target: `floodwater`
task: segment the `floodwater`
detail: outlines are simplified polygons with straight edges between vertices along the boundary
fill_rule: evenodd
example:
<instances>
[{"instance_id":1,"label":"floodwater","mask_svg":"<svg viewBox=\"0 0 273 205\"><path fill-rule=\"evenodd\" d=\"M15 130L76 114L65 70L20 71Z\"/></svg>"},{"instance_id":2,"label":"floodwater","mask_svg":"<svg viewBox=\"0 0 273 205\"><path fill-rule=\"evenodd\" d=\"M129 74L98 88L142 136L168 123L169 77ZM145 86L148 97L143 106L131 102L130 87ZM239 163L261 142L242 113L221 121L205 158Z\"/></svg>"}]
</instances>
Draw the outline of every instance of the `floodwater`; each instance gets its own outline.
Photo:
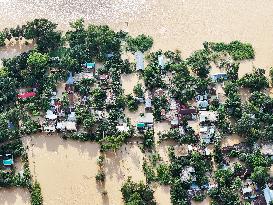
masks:
<instances>
[{"instance_id":1,"label":"floodwater","mask_svg":"<svg viewBox=\"0 0 273 205\"><path fill-rule=\"evenodd\" d=\"M221 146L223 147L232 146L238 144L245 141L244 140L244 139L236 134L231 134L233 135L225 136L222 140Z\"/></svg>"},{"instance_id":2,"label":"floodwater","mask_svg":"<svg viewBox=\"0 0 273 205\"><path fill-rule=\"evenodd\" d=\"M145 177L142 171L142 167L144 155L136 144L123 145L116 153L108 153L105 160L104 169L106 177L104 185L96 183L95 177L98 172L97 160L100 155L98 144L89 142L65 141L58 136L54 135L42 135L25 138L24 141L25 145L29 147L28 152L31 174L40 182L45 205L57 204L60 205L76 205L78 204L87 205L91 202L95 205L116 205L123 204L122 197L120 190L123 184L130 175L135 182L145 181ZM102 195L102 191L107 191L107 196Z\"/></svg>"},{"instance_id":3,"label":"floodwater","mask_svg":"<svg viewBox=\"0 0 273 205\"><path fill-rule=\"evenodd\" d=\"M171 1L161 0L91 0L87 1L81 0L58 0L60 1L50 0L45 1L39 0L14 0L10 1L6 0L0 0L1 14L0 25L0 29L24 23L34 18L45 17L59 24L60 29L67 29L70 21L83 17L89 23L104 24L108 24L116 30L121 29L128 31L134 35L144 33L152 36L155 42L154 49L177 49L181 50L184 57L188 56L195 50L201 48L203 41L223 41L227 42L238 39L239 40L249 42L254 46L256 53L256 60L245 65L243 64L240 70L244 73L252 69L253 66L268 68L273 65L273 11L273 1L269 0L257 1L259 0L246 0L242 1L232 0L175 0Z\"/></svg>"},{"instance_id":4,"label":"floodwater","mask_svg":"<svg viewBox=\"0 0 273 205\"><path fill-rule=\"evenodd\" d=\"M16 188L8 189L1 189L0 187L0 204L3 205L29 205L31 204L30 199L30 195L27 189Z\"/></svg>"},{"instance_id":5,"label":"floodwater","mask_svg":"<svg viewBox=\"0 0 273 205\"><path fill-rule=\"evenodd\" d=\"M256 51L256 60L242 63L239 72L240 76L251 71L253 66L267 69L273 65L273 0L246 0L242 1L232 0L174 0L170 1L162 0L60 0L49 0L45 1L39 0L0 0L1 13L0 18L0 29L7 27L12 27L32 19L45 17L59 24L59 29L67 30L69 26L69 22L82 17L89 23L102 24L107 24L116 30L122 29L133 35L144 33L154 37L154 49L173 50L177 49L181 50L183 58L188 57L193 51L201 48L204 41L220 41L229 42L233 40L239 40L251 43ZM131 174L135 180L145 179L141 170L143 156L138 147L133 145L124 145L116 156L110 156L106 163L106 181L105 188L108 192L107 196L101 197L101 187L97 186L94 178L97 172L96 160L99 155L99 146L94 143L84 143L68 141L64 141L55 136L43 136L27 139L26 142L30 147L29 155L32 174L41 184L45 204L91 204L122 204L120 189L122 181ZM10 195L8 190L4 195L0 195L5 204L28 204L26 194L17 192ZM11 57L25 50L16 44L9 47L3 48L0 53L0 57ZM137 113L125 112L132 120L132 125L144 108L142 106ZM226 139L223 146L235 144L241 141L238 137ZM157 188L155 196L167 196L161 193L161 188ZM125 88L125 92L133 92L128 83ZM130 153L126 152L125 148L130 149ZM209 204L209 200L202 203ZM137 81L132 81L131 86Z\"/></svg>"}]
</instances>

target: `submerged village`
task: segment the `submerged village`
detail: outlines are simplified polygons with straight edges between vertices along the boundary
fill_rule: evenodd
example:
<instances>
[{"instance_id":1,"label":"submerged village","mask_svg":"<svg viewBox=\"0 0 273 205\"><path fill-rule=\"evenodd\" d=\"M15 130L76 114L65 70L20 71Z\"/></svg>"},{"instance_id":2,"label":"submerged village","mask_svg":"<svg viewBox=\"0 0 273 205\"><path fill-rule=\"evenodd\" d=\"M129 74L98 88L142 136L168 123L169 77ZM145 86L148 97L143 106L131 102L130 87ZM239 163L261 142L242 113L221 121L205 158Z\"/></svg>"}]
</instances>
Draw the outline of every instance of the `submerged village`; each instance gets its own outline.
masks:
<instances>
[{"instance_id":1,"label":"submerged village","mask_svg":"<svg viewBox=\"0 0 273 205\"><path fill-rule=\"evenodd\" d=\"M255 51L251 44L235 40L229 43L219 42L203 42L203 48L194 52L186 60L181 57L181 51L153 51L153 38L143 34L134 37L123 31L116 32L107 26L97 25L87 25L82 18L70 23L70 30L66 32L59 31L56 24L46 19L35 19L21 26L4 29L0 34L1 49L8 49L11 44L19 44L27 49L18 55L3 59L0 71L0 197L2 202L6 191L21 188L28 191L29 201L23 204L39 205L43 204L150 205L186 205L190 204L235 205L273 205L273 113L273 98L271 94L271 85L273 78L273 68L266 76L266 69L251 67L251 72L239 77L238 73L241 63L255 58ZM45 142L52 139L52 144Z\"/></svg>"}]
</instances>

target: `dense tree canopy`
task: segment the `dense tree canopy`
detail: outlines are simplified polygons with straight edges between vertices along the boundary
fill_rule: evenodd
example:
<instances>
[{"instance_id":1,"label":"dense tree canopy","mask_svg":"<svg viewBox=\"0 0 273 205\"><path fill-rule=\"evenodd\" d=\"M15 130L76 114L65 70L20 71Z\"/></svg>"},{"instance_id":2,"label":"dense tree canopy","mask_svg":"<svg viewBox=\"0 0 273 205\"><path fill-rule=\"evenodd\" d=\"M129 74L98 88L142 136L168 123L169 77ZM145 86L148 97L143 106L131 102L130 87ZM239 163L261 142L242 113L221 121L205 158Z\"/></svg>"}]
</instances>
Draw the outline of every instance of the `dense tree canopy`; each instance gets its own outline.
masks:
<instances>
[{"instance_id":1,"label":"dense tree canopy","mask_svg":"<svg viewBox=\"0 0 273 205\"><path fill-rule=\"evenodd\" d=\"M32 21L27 23L25 27L25 33L24 37L27 39L34 39L37 44L37 47L39 51L43 52L47 52L51 50L55 49L59 47L61 42L61 33L58 31L56 31L57 26L58 25L46 19L41 18L43 19L35 19Z\"/></svg>"},{"instance_id":2,"label":"dense tree canopy","mask_svg":"<svg viewBox=\"0 0 273 205\"><path fill-rule=\"evenodd\" d=\"M134 52L139 51L144 52L149 50L153 45L153 39L149 36L147 36L143 34L140 35L134 38L130 36L127 38L128 50L134 53Z\"/></svg>"}]
</instances>

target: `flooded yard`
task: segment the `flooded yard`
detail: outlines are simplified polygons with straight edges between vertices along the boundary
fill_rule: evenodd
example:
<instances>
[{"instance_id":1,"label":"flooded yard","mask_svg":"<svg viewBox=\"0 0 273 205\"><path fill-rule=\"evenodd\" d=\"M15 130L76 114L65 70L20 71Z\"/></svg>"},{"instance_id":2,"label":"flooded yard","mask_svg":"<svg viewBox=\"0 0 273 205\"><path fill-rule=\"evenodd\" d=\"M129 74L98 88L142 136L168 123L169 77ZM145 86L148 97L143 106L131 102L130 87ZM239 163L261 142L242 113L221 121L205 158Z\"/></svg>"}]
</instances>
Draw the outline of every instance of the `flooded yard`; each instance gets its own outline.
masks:
<instances>
[{"instance_id":1,"label":"flooded yard","mask_svg":"<svg viewBox=\"0 0 273 205\"><path fill-rule=\"evenodd\" d=\"M145 89L144 87L144 83L142 79L139 78L139 74L135 73L131 73L133 74L129 74L121 75L122 88L124 89L124 94L127 95L131 93L133 94L133 90L134 86L138 84L139 83L143 85L143 90Z\"/></svg>"},{"instance_id":2,"label":"flooded yard","mask_svg":"<svg viewBox=\"0 0 273 205\"><path fill-rule=\"evenodd\" d=\"M242 137L241 137L235 134L227 136L222 139L222 143L221 146L223 147L232 146L236 144L238 144L245 141L244 140Z\"/></svg>"},{"instance_id":3,"label":"flooded yard","mask_svg":"<svg viewBox=\"0 0 273 205\"><path fill-rule=\"evenodd\" d=\"M140 114L145 112L144 105L145 104L140 104L137 111L133 112L129 111L127 107L124 111L125 116L130 119L132 125L135 126L136 126L137 123L140 116Z\"/></svg>"},{"instance_id":4,"label":"flooded yard","mask_svg":"<svg viewBox=\"0 0 273 205\"><path fill-rule=\"evenodd\" d=\"M30 205L31 203L30 198L30 194L27 189L16 188L8 189L4 189L0 188L0 204L3 205Z\"/></svg>"},{"instance_id":5,"label":"flooded yard","mask_svg":"<svg viewBox=\"0 0 273 205\"><path fill-rule=\"evenodd\" d=\"M157 185L154 190L155 190L154 195L155 199L157 203L157 205L171 205L172 203L171 204L170 193L170 186L158 185Z\"/></svg>"},{"instance_id":6,"label":"flooded yard","mask_svg":"<svg viewBox=\"0 0 273 205\"><path fill-rule=\"evenodd\" d=\"M100 154L98 144L89 142L65 141L54 135L49 136L41 135L42 136L29 137L24 140L25 145L29 147L28 153L29 157L31 173L40 182L45 205L58 204L58 205L89 204L91 200L93 205L99 205L107 204L116 205L122 204L122 195L120 191L122 184L130 175L134 181L146 181L142 170L142 166L144 155L136 144L123 145L121 149L115 153L107 153L105 161L104 169L106 177L104 185L98 184L95 179L98 169L97 160ZM107 195L103 197L102 192L107 190Z\"/></svg>"}]
</instances>

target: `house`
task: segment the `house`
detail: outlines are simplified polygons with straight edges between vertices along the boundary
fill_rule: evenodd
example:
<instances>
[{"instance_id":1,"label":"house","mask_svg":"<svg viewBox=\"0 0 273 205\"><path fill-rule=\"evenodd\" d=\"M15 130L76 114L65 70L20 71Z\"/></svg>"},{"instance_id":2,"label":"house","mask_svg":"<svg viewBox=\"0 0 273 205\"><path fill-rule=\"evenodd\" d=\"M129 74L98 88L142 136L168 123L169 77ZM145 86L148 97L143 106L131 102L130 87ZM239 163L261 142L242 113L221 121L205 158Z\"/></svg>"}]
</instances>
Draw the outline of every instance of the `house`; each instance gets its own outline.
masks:
<instances>
[{"instance_id":1,"label":"house","mask_svg":"<svg viewBox=\"0 0 273 205\"><path fill-rule=\"evenodd\" d=\"M57 119L57 115L54 114L53 111L49 110L47 110L45 118L49 120L56 120Z\"/></svg>"},{"instance_id":2,"label":"house","mask_svg":"<svg viewBox=\"0 0 273 205\"><path fill-rule=\"evenodd\" d=\"M260 150L263 155L272 156L273 156L273 144L263 144L262 143L261 148Z\"/></svg>"},{"instance_id":3,"label":"house","mask_svg":"<svg viewBox=\"0 0 273 205\"><path fill-rule=\"evenodd\" d=\"M68 114L68 116L67 120L71 122L76 122L76 116L75 112L70 112L72 113Z\"/></svg>"},{"instance_id":4,"label":"house","mask_svg":"<svg viewBox=\"0 0 273 205\"><path fill-rule=\"evenodd\" d=\"M212 81L216 82L220 80L227 80L227 74L225 73L215 73L217 74L212 74L211 77Z\"/></svg>"},{"instance_id":5,"label":"house","mask_svg":"<svg viewBox=\"0 0 273 205\"><path fill-rule=\"evenodd\" d=\"M94 74L92 73L84 72L80 72L82 73L75 74L74 78L76 82L77 81L81 81L83 79L93 79L94 78Z\"/></svg>"},{"instance_id":6,"label":"house","mask_svg":"<svg viewBox=\"0 0 273 205\"><path fill-rule=\"evenodd\" d=\"M142 116L138 119L137 128L137 129L141 130L145 130L147 128L151 128L153 125L153 120L154 122L153 118L154 118L152 113L144 113L143 116Z\"/></svg>"},{"instance_id":7,"label":"house","mask_svg":"<svg viewBox=\"0 0 273 205\"><path fill-rule=\"evenodd\" d=\"M252 194L253 191L251 187L247 186L249 187L243 187L242 189L242 193L244 197L245 200L246 198L246 200L250 198Z\"/></svg>"},{"instance_id":8,"label":"house","mask_svg":"<svg viewBox=\"0 0 273 205\"><path fill-rule=\"evenodd\" d=\"M14 162L13 157L11 154L3 154L5 155L0 155L0 158L2 162L1 165L3 166L0 166L4 169L3 172L6 173L11 173L12 171L13 166Z\"/></svg>"},{"instance_id":9,"label":"house","mask_svg":"<svg viewBox=\"0 0 273 205\"><path fill-rule=\"evenodd\" d=\"M207 100L202 100L201 102L201 100L197 102L197 106L199 109L200 110L206 110L208 108L209 104Z\"/></svg>"},{"instance_id":10,"label":"house","mask_svg":"<svg viewBox=\"0 0 273 205\"><path fill-rule=\"evenodd\" d=\"M214 127L204 126L202 127L200 127L200 134L201 142L203 142L207 144L211 143L211 139L214 135L215 133L215 129Z\"/></svg>"},{"instance_id":11,"label":"house","mask_svg":"<svg viewBox=\"0 0 273 205\"><path fill-rule=\"evenodd\" d=\"M106 58L109 59L113 58L114 57L114 53L112 52L107 54L106 53Z\"/></svg>"},{"instance_id":12,"label":"house","mask_svg":"<svg viewBox=\"0 0 273 205\"><path fill-rule=\"evenodd\" d=\"M51 132L55 132L56 130L56 128L55 123L45 123L43 126L43 131L45 132L49 132L47 133Z\"/></svg>"},{"instance_id":13,"label":"house","mask_svg":"<svg viewBox=\"0 0 273 205\"><path fill-rule=\"evenodd\" d=\"M196 181L196 177L194 175L195 171L194 167L190 166L185 166L187 167L183 168L180 174L180 180L183 182L187 182L192 181L192 182Z\"/></svg>"},{"instance_id":14,"label":"house","mask_svg":"<svg viewBox=\"0 0 273 205\"><path fill-rule=\"evenodd\" d=\"M84 70L84 72L91 73L95 74L95 66L96 66L95 62L90 62L92 63L86 63L82 64L82 66Z\"/></svg>"},{"instance_id":15,"label":"house","mask_svg":"<svg viewBox=\"0 0 273 205\"><path fill-rule=\"evenodd\" d=\"M151 110L152 108L152 99L149 97L145 99L145 110Z\"/></svg>"},{"instance_id":16,"label":"house","mask_svg":"<svg viewBox=\"0 0 273 205\"><path fill-rule=\"evenodd\" d=\"M160 88L156 90L155 89L154 96L159 97L163 96L165 92L162 88Z\"/></svg>"},{"instance_id":17,"label":"house","mask_svg":"<svg viewBox=\"0 0 273 205\"><path fill-rule=\"evenodd\" d=\"M178 116L173 116L170 121L172 129L173 128L177 128L179 124L179 120Z\"/></svg>"},{"instance_id":18,"label":"house","mask_svg":"<svg viewBox=\"0 0 273 205\"><path fill-rule=\"evenodd\" d=\"M106 97L107 95L106 100L106 104L111 104L115 103L115 98L116 100L115 93L111 90L113 89L109 89L107 90L106 91Z\"/></svg>"},{"instance_id":19,"label":"house","mask_svg":"<svg viewBox=\"0 0 273 205\"><path fill-rule=\"evenodd\" d=\"M68 121L67 122L66 120L65 125L66 130L71 131L77 131L76 124L76 122Z\"/></svg>"},{"instance_id":20,"label":"house","mask_svg":"<svg viewBox=\"0 0 273 205\"><path fill-rule=\"evenodd\" d=\"M207 100L208 99L208 95L206 93L203 95L197 95L195 98L196 102L201 101Z\"/></svg>"},{"instance_id":21,"label":"house","mask_svg":"<svg viewBox=\"0 0 273 205\"><path fill-rule=\"evenodd\" d=\"M243 187L242 188L242 193L245 200L254 200L257 196L257 192L258 188L256 184L251 180L250 179L246 179L246 180Z\"/></svg>"},{"instance_id":22,"label":"house","mask_svg":"<svg viewBox=\"0 0 273 205\"><path fill-rule=\"evenodd\" d=\"M255 200L253 201L253 205L267 205L267 203L264 196L265 195L259 194Z\"/></svg>"},{"instance_id":23,"label":"house","mask_svg":"<svg viewBox=\"0 0 273 205\"><path fill-rule=\"evenodd\" d=\"M70 71L69 76L66 82L65 89L68 93L69 93L73 92L74 80L74 79L71 72Z\"/></svg>"},{"instance_id":24,"label":"house","mask_svg":"<svg viewBox=\"0 0 273 205\"><path fill-rule=\"evenodd\" d=\"M8 129L14 129L15 127L13 123L13 121L12 123L9 119L7 123L8 124L8 126L7 124Z\"/></svg>"},{"instance_id":25,"label":"house","mask_svg":"<svg viewBox=\"0 0 273 205\"><path fill-rule=\"evenodd\" d=\"M158 65L159 65L161 69L164 69L165 66L164 61L164 55L159 55L158 58Z\"/></svg>"},{"instance_id":26,"label":"house","mask_svg":"<svg viewBox=\"0 0 273 205\"><path fill-rule=\"evenodd\" d=\"M36 93L34 92L24 92L22 93L17 95L17 98L20 99L26 99L36 96Z\"/></svg>"},{"instance_id":27,"label":"house","mask_svg":"<svg viewBox=\"0 0 273 205\"><path fill-rule=\"evenodd\" d=\"M138 51L135 53L136 67L136 71L143 70L144 70L144 54L142 52Z\"/></svg>"},{"instance_id":28,"label":"house","mask_svg":"<svg viewBox=\"0 0 273 205\"><path fill-rule=\"evenodd\" d=\"M108 80L109 76L106 74L101 74L99 77L100 81L102 82L106 82Z\"/></svg>"},{"instance_id":29,"label":"house","mask_svg":"<svg viewBox=\"0 0 273 205\"><path fill-rule=\"evenodd\" d=\"M121 125L117 125L116 128L119 132L128 132L130 128L128 127L127 123L122 123Z\"/></svg>"},{"instance_id":30,"label":"house","mask_svg":"<svg viewBox=\"0 0 273 205\"><path fill-rule=\"evenodd\" d=\"M171 99L170 102L170 109L173 110L177 110L178 108L178 107L177 103L175 99Z\"/></svg>"},{"instance_id":31,"label":"house","mask_svg":"<svg viewBox=\"0 0 273 205\"><path fill-rule=\"evenodd\" d=\"M217 120L217 113L212 111L200 111L199 119L200 123L211 122L216 122Z\"/></svg>"},{"instance_id":32,"label":"house","mask_svg":"<svg viewBox=\"0 0 273 205\"><path fill-rule=\"evenodd\" d=\"M59 131L65 131L65 127L66 129L65 124L64 122L63 122L57 122L56 129Z\"/></svg>"},{"instance_id":33,"label":"house","mask_svg":"<svg viewBox=\"0 0 273 205\"><path fill-rule=\"evenodd\" d=\"M196 116L197 112L195 108L191 107L189 108L183 105L181 105L178 109L178 113L180 117L180 118L189 117L191 119L195 120L196 118Z\"/></svg>"},{"instance_id":34,"label":"house","mask_svg":"<svg viewBox=\"0 0 273 205\"><path fill-rule=\"evenodd\" d=\"M81 103L82 105L86 105L87 100L88 100L87 96L83 96L82 100L81 98Z\"/></svg>"},{"instance_id":35,"label":"house","mask_svg":"<svg viewBox=\"0 0 273 205\"><path fill-rule=\"evenodd\" d=\"M273 200L273 190L270 189L268 185L266 185L265 189L263 191L264 195L267 205L270 205L270 201L271 203Z\"/></svg>"}]
</instances>

